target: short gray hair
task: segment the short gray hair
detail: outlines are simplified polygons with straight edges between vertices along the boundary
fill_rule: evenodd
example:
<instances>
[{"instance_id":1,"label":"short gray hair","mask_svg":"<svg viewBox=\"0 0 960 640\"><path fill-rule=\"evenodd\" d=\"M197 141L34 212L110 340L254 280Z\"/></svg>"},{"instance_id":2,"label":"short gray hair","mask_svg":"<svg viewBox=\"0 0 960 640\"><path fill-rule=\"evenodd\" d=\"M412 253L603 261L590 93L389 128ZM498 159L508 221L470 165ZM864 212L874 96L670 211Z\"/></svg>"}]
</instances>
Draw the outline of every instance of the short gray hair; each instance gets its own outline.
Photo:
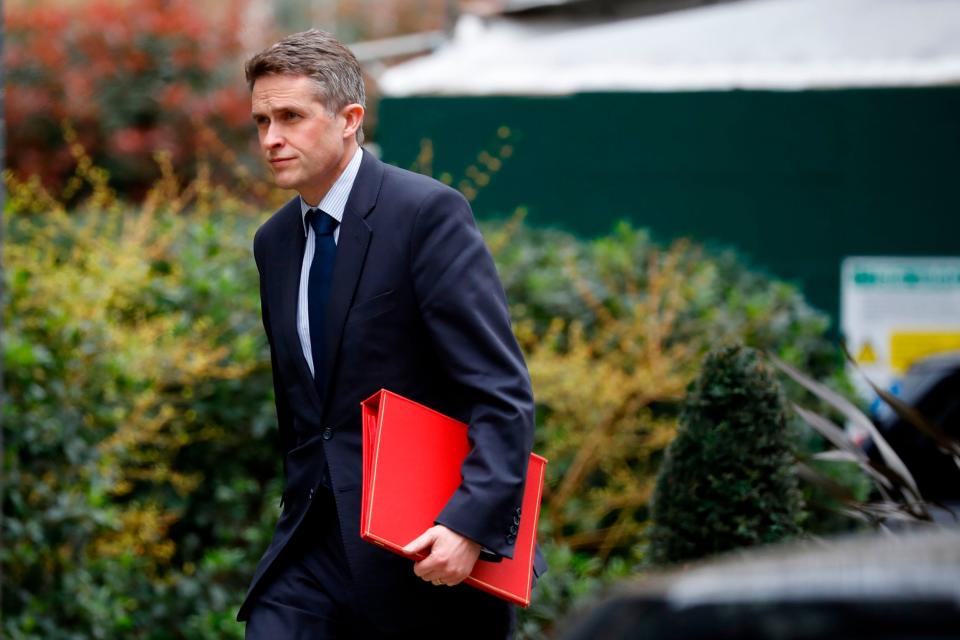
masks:
<instances>
[{"instance_id":1,"label":"short gray hair","mask_svg":"<svg viewBox=\"0 0 960 640\"><path fill-rule=\"evenodd\" d=\"M365 89L361 67L353 53L330 33L315 29L290 35L251 57L245 64L246 81L251 92L257 79L272 75L305 76L311 79L317 87L318 97L328 111L335 112L350 104L355 103L365 106ZM357 143L363 143L362 127L357 130Z\"/></svg>"}]
</instances>

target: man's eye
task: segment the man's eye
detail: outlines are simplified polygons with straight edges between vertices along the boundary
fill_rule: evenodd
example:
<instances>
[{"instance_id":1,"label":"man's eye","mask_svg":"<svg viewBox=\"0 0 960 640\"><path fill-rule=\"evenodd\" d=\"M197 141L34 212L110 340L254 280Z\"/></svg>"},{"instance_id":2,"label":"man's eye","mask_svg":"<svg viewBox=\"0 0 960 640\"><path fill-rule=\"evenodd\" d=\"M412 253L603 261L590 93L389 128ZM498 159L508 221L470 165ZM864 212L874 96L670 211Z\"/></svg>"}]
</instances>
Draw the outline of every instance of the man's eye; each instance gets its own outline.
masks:
<instances>
[{"instance_id":1,"label":"man's eye","mask_svg":"<svg viewBox=\"0 0 960 640\"><path fill-rule=\"evenodd\" d=\"M300 118L300 115L296 113L288 112L284 114L284 119L289 121L290 120L294 120Z\"/></svg>"}]
</instances>

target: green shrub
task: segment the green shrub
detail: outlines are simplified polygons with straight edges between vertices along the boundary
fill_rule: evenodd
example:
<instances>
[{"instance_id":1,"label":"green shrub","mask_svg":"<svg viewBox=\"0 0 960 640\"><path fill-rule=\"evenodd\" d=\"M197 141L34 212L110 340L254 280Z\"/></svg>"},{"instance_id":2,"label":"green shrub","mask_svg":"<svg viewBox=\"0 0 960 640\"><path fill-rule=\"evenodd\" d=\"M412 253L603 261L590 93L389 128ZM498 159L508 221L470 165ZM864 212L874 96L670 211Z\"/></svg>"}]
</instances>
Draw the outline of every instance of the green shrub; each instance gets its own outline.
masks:
<instances>
[{"instance_id":1,"label":"green shrub","mask_svg":"<svg viewBox=\"0 0 960 640\"><path fill-rule=\"evenodd\" d=\"M587 554L622 555L646 543L649 503L664 450L676 434L677 420L686 388L700 370L703 357L719 341L741 341L826 376L839 368L836 350L826 335L827 317L811 308L795 288L751 270L731 252L716 254L686 239L662 247L645 232L621 224L611 235L586 241L558 231L533 229L514 223L488 229L488 235L512 306L517 333L526 354L539 412L536 448L550 460L541 529L546 536Z\"/></svg>"},{"instance_id":2,"label":"green shrub","mask_svg":"<svg viewBox=\"0 0 960 640\"><path fill-rule=\"evenodd\" d=\"M10 196L4 234L6 306L4 310L3 355L6 373L2 572L5 638L223 638L243 635L233 617L277 518L281 473L276 448L268 353L258 314L257 276L250 249L253 231L266 214L243 206L247 194L212 188L203 178L181 186L168 170L138 206L118 201L106 185L106 174L82 156L78 175L89 198L69 211L34 182L8 181ZM741 337L813 372L827 363L826 319L809 308L795 289L752 273L732 256L710 254L689 241L660 248L645 232L622 226L606 237L586 242L558 232L530 229L515 221L486 228L513 309L517 333L528 358L538 404L537 449L551 458L541 533L554 567L538 588L537 602L522 618L522 637L539 638L569 606L640 561L654 476L663 450L675 434L679 402L710 344L721 337Z\"/></svg>"},{"instance_id":3,"label":"green shrub","mask_svg":"<svg viewBox=\"0 0 960 640\"><path fill-rule=\"evenodd\" d=\"M802 506L794 465L796 457L785 404L780 386L755 351L735 344L710 353L686 400L677 437L671 444L658 476L652 515L655 523L651 534L650 559L656 563L682 562L742 547L775 542L798 535Z\"/></svg>"},{"instance_id":4,"label":"green shrub","mask_svg":"<svg viewBox=\"0 0 960 640\"><path fill-rule=\"evenodd\" d=\"M16 638L140 638L179 637L178 629L192 628L191 637L240 637L243 626L230 621L275 522L279 492L279 460L272 443L274 422L269 371L257 308L256 272L250 253L250 239L258 219L253 215L184 213L156 194L140 207L122 205L100 184L87 205L68 213L35 187L12 182L4 236L6 302L3 339L6 398L2 408L5 437L2 564L4 637Z\"/></svg>"}]
</instances>

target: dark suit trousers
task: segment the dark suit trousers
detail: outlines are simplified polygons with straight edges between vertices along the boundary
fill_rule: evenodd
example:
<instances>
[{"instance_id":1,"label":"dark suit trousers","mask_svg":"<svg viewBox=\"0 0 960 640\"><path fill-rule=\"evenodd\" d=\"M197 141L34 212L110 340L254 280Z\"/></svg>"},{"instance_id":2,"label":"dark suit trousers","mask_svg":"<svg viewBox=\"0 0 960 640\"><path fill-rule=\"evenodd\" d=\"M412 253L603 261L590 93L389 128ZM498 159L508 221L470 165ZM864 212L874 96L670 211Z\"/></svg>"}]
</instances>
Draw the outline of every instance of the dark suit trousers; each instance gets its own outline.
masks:
<instances>
[{"instance_id":1,"label":"dark suit trousers","mask_svg":"<svg viewBox=\"0 0 960 640\"><path fill-rule=\"evenodd\" d=\"M385 640L415 637L424 640L446 638L496 640L513 637L514 607L465 585L454 587L436 586L450 592L444 606L424 608L411 617L413 626L386 631L364 616L364 603L356 601L350 572L342 542L333 499L328 490L320 488L306 517L290 543L264 580L252 608L246 630L246 640L314 640L337 639Z\"/></svg>"}]
</instances>

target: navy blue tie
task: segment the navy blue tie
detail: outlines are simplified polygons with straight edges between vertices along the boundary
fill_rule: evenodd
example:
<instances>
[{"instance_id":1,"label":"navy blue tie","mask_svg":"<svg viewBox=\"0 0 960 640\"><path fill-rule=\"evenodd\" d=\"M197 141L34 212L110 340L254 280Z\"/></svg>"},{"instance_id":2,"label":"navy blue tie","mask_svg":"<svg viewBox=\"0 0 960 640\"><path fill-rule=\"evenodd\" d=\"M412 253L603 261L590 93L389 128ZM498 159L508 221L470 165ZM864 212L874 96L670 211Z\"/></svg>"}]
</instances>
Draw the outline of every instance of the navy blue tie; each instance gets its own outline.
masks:
<instances>
[{"instance_id":1,"label":"navy blue tie","mask_svg":"<svg viewBox=\"0 0 960 640\"><path fill-rule=\"evenodd\" d=\"M325 333L327 304L329 297L336 250L333 233L339 223L328 214L318 209L310 209L306 215L306 219L314 231L314 256L310 267L308 285L308 311L311 346L314 368L314 380L319 396L323 398L325 387L324 359L326 346Z\"/></svg>"}]
</instances>

